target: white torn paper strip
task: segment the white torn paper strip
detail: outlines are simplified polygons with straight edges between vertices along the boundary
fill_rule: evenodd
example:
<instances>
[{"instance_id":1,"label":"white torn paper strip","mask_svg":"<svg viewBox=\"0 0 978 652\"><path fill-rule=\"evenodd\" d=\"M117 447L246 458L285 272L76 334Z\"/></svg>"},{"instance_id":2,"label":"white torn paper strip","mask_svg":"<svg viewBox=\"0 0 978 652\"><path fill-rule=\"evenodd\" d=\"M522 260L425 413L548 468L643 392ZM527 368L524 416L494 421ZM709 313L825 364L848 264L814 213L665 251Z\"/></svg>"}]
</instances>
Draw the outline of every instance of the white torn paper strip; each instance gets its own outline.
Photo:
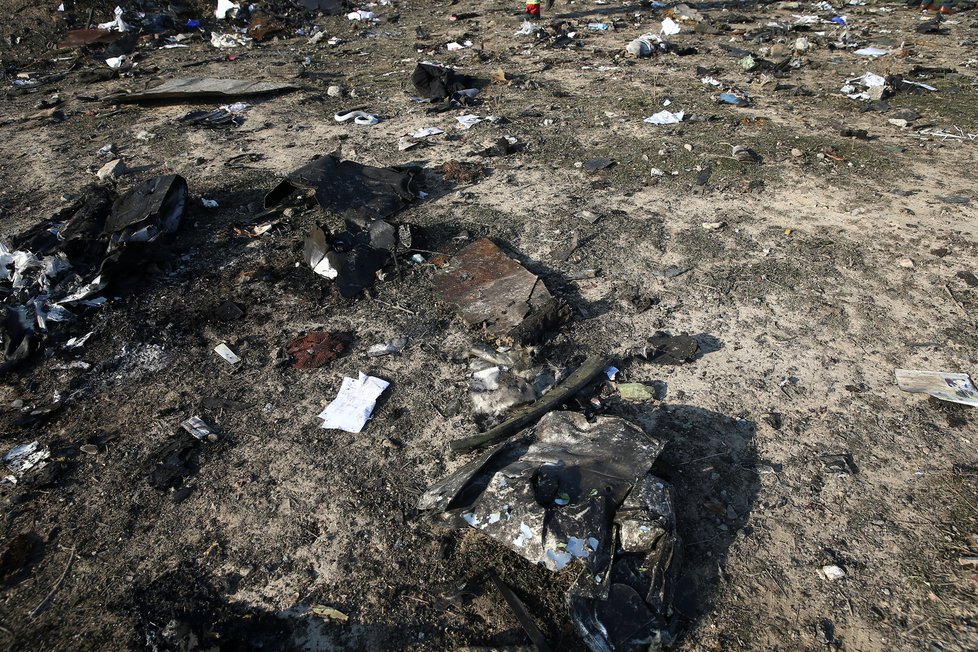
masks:
<instances>
[{"instance_id":1,"label":"white torn paper strip","mask_svg":"<svg viewBox=\"0 0 978 652\"><path fill-rule=\"evenodd\" d=\"M352 433L360 433L362 429L371 416L377 400L389 385L387 381L360 373L357 379L345 377L336 398L317 416L324 421L322 425L323 429L337 429Z\"/></svg>"},{"instance_id":2,"label":"white torn paper strip","mask_svg":"<svg viewBox=\"0 0 978 652\"><path fill-rule=\"evenodd\" d=\"M924 393L941 400L973 406L978 406L978 393L968 374L947 372L897 369L895 373L897 384L901 390L912 393Z\"/></svg>"}]
</instances>

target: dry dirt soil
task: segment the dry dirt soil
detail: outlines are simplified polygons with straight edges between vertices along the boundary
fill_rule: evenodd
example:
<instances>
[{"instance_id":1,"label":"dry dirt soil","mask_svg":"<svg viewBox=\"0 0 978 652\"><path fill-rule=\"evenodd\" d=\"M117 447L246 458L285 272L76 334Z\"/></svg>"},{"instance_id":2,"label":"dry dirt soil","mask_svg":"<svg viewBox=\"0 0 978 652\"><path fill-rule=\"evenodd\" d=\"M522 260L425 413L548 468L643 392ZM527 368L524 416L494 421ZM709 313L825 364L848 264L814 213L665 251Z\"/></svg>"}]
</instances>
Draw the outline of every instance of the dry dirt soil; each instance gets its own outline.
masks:
<instances>
[{"instance_id":1,"label":"dry dirt soil","mask_svg":"<svg viewBox=\"0 0 978 652\"><path fill-rule=\"evenodd\" d=\"M978 192L978 12L965 6L928 34L915 29L929 17L899 2L812 3L689 2L704 19L668 39L685 52L625 58L624 45L659 26L672 9L618 0L558 1L541 22L546 36L519 36L518 2L401 0L374 8L377 24L310 14L284 3L267 7L288 26L273 40L224 52L188 27L140 39L131 71L109 75L99 49L55 50L66 28L110 20L113 5L5 2L0 48L4 71L0 145L0 232L4 241L48 218L94 183L102 147L113 142L131 171L109 183L121 191L155 174L178 173L188 180L193 203L177 234L154 243L157 256L134 269L130 284L1 380L2 450L35 440L53 453L47 467L0 486L2 542L31 541L22 558L7 548L0 600L0 642L10 650L178 649L433 650L528 644L520 627L494 589L462 586L493 568L522 599L556 650L583 650L564 609L563 594L575 575L537 569L475 531L439 531L415 507L420 492L471 457L449 454L448 441L475 433L464 352L482 338L432 295L433 260L485 235L505 247L573 307L572 319L535 349L538 363L570 369L595 352L618 356L623 378L664 387L660 401L612 401L608 411L639 424L668 445L654 470L674 483L685 554L675 608L680 624L676 650L978 650L978 543L978 418L970 408L899 391L893 377L897 367L978 373ZM426 232L425 263L403 260L370 293L349 301L302 263L303 239L311 225L341 223L309 201L267 213L262 195L313 155L334 152L363 164L419 164L427 195L395 218ZM117 104L110 96L185 75L287 81L297 92L250 100L241 126L195 127L176 122L188 111L221 103ZM477 106L434 115L413 99L410 73L422 59L449 64L485 82ZM362 434L323 430L317 417L347 375L379 375L392 383ZM158 491L146 479L160 448L195 414L220 431L221 441L202 447L182 490ZM348 353L316 371L280 365L278 352L293 338L318 329L343 335ZM627 354L658 330L696 335L703 354L683 366L658 366ZM897 85L882 104L844 96L842 84L867 72L924 82L937 91ZM201 18L206 32L223 29L203 5L144 4L126 11ZM335 122L333 112L361 106L383 118L375 127ZM504 135L518 139L524 150L492 159L473 153ZM451 159L474 164L479 177L466 183L444 179L440 166ZM367 346L403 335L411 342L399 356L369 358ZM398 138L432 125L446 133L399 152ZM661 127L642 120L663 109L686 112L682 124ZM750 93L747 108L721 104L716 97L727 88ZM506 119L461 130L455 118L463 112ZM224 341L243 359L232 367L212 351ZM745 71L741 49L777 66ZM734 145L752 148L762 161L744 163L730 154ZM197 34L180 49L160 48L177 31ZM857 55L843 41L891 52L875 59ZM323 604L349 615L344 623L311 613ZM591 175L580 164L600 157L617 163ZM66 351L63 338L91 332L85 347ZM844 568L845 577L830 582L820 571L825 564ZM229 322L218 308L230 300L244 312ZM275 226L256 238L240 232L270 220ZM62 100L53 118L40 104L56 95ZM809 28L790 27L805 14L821 18ZM512 78L509 84L488 82L500 67ZM307 43L315 25L327 33L317 45ZM445 45L456 40L473 46L451 53ZM551 39L560 21L570 39ZM794 53L799 36L811 47Z\"/></svg>"}]
</instances>

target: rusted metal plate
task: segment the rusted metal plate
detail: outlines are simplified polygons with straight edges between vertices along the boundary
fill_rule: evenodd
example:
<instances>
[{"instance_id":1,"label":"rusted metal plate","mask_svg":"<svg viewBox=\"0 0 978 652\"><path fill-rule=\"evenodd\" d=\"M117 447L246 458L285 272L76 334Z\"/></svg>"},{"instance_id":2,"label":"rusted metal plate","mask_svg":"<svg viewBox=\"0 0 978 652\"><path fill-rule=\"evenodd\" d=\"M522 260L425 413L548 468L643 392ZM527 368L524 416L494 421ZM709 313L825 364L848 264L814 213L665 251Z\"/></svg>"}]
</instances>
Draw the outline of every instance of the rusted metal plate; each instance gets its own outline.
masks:
<instances>
[{"instance_id":1,"label":"rusted metal plate","mask_svg":"<svg viewBox=\"0 0 978 652\"><path fill-rule=\"evenodd\" d=\"M77 48L90 45L111 43L122 37L123 33L100 29L77 29L68 31L63 41L58 44L58 48L65 49Z\"/></svg>"},{"instance_id":2,"label":"rusted metal plate","mask_svg":"<svg viewBox=\"0 0 978 652\"><path fill-rule=\"evenodd\" d=\"M534 312L555 302L542 281L505 253L487 237L469 244L453 258L446 269L437 275L433 282L435 293L441 301L455 305L466 323L471 326L482 326L491 335L506 339Z\"/></svg>"}]
</instances>

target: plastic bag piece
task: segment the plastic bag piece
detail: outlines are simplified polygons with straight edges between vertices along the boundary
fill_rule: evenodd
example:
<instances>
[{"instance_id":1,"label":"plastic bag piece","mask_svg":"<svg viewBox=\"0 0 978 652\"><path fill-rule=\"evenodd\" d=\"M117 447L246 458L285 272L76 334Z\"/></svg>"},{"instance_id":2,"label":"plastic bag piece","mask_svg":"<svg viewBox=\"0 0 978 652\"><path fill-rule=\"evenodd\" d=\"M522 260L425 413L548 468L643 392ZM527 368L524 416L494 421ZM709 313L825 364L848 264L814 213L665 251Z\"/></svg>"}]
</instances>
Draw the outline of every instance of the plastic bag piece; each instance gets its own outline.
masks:
<instances>
[{"instance_id":1,"label":"plastic bag piece","mask_svg":"<svg viewBox=\"0 0 978 652\"><path fill-rule=\"evenodd\" d=\"M593 596L594 578L583 573L566 596L572 622L589 649L598 652L623 652L660 650L674 643L676 623L670 612L680 568L682 545L675 528L675 516L671 485L648 473L634 488L618 511L615 521L619 528L620 540L607 578L602 578L607 595Z\"/></svg>"},{"instance_id":2,"label":"plastic bag piece","mask_svg":"<svg viewBox=\"0 0 978 652\"><path fill-rule=\"evenodd\" d=\"M137 185L114 202L111 213L104 224L104 233L110 234L110 250L126 242L151 242L161 235L175 232L179 226L187 205L188 189L186 180L180 175L167 175L149 179Z\"/></svg>"},{"instance_id":3,"label":"plastic bag piece","mask_svg":"<svg viewBox=\"0 0 978 652\"><path fill-rule=\"evenodd\" d=\"M592 577L605 574L611 561L614 544L613 518L617 509L637 481L645 475L664 445L627 421L614 417L599 417L591 424L579 412L553 411L544 416L537 425L427 490L419 500L419 510L438 509L455 518L456 525L476 528L534 563L558 572L577 559ZM590 585L599 591L601 585L592 581Z\"/></svg>"},{"instance_id":4,"label":"plastic bag piece","mask_svg":"<svg viewBox=\"0 0 978 652\"><path fill-rule=\"evenodd\" d=\"M434 101L445 100L457 92L477 86L476 79L470 76L457 73L452 69L428 63L418 63L412 75L412 84L421 96Z\"/></svg>"},{"instance_id":5,"label":"plastic bag piece","mask_svg":"<svg viewBox=\"0 0 978 652\"><path fill-rule=\"evenodd\" d=\"M413 172L406 172L391 168L383 168L368 166L352 161L341 161L336 155L330 154L315 159L293 172L266 195L264 201L265 208L273 207L292 195L298 189L313 189L319 206L361 226L365 226L375 219L384 219L400 211L416 198Z\"/></svg>"}]
</instances>

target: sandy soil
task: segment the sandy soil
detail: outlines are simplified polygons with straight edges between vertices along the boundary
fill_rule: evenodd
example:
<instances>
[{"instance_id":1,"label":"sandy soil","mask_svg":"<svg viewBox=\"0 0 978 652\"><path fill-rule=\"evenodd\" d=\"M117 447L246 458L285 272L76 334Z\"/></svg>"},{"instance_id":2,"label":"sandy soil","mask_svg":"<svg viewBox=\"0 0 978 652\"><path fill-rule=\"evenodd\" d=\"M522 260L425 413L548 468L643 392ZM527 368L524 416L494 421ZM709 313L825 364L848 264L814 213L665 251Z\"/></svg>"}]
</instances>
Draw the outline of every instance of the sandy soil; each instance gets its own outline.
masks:
<instances>
[{"instance_id":1,"label":"sandy soil","mask_svg":"<svg viewBox=\"0 0 978 652\"><path fill-rule=\"evenodd\" d=\"M67 26L54 7L11 6L3 34L4 93L0 135L0 232L4 240L50 216L95 180L100 147L113 142L132 171L113 182L121 190L155 174L180 173L195 200L178 233L163 241L128 289L73 330L95 332L84 348L68 353L55 344L2 379L2 449L35 440L52 449L53 481L2 486L2 540L33 536L32 553L7 576L0 595L0 641L10 650L171 649L436 649L527 644L526 637L493 589L459 590L488 567L512 585L557 650L582 649L562 603L574 572L550 574L477 534L436 529L414 506L423 489L470 459L448 454L448 441L476 432L467 392L466 349L480 338L431 293L435 265L403 263L368 296L349 302L301 263L303 236L314 223L340 224L310 202L265 214L261 198L283 176L317 154L333 152L365 164L421 164L427 196L396 218L424 229L429 251L449 254L484 234L499 242L573 306L573 319L537 348L538 361L567 369L594 352L619 356L623 378L666 384L664 400L610 406L668 444L654 470L676 484L679 529L687 547L676 607L681 623L678 650L978 650L978 568L958 563L978 550L978 422L972 409L901 392L894 383L895 368L976 372L978 291L961 272L977 272L978 13L949 16L939 33L917 33L922 15L900 3L870 2L829 11L804 3L693 3L713 29L687 25L669 41L697 52L638 60L623 57L627 42L658 27L668 10L617 0L569 3L559 0L547 17L577 33L570 48L520 35L517 3L395 1L373 26L337 17L291 17L291 31L316 25L345 41L336 47L291 34L226 55L199 38L176 50L146 38L131 72L98 82L88 73L107 69L97 52L49 50ZM112 94L190 75L293 82L295 93L253 100L241 127L198 128L175 122L192 107L114 105ZM412 99L411 72L419 60L439 60L486 81L500 66L516 79L486 86L476 107L432 115ZM202 450L188 492L160 492L146 480L156 452L191 415L200 415L224 436ZM346 377L363 371L393 383L361 435L322 430L316 417ZM311 329L346 334L349 353L317 371L277 365L279 348ZM626 355L656 330L696 334L705 352L690 364L663 368ZM882 108L841 94L843 83L868 71L932 84L938 92L898 90ZM748 73L725 45L773 62L796 59L801 67ZM443 180L440 167L450 159L478 164L482 178L465 184ZM360 105L384 118L371 128L334 122L333 112ZM749 108L721 105L707 75L751 95ZM526 149L503 158L472 154L502 136L514 136ZM398 138L429 125L446 130L415 150L398 151ZM411 339L401 356L368 358L366 347L402 335ZM873 60L833 46L846 32L853 43L899 51ZM799 15L838 15L850 24L787 30ZM675 127L643 123L667 103L687 118ZM35 118L37 102L58 94L64 119ZM454 117L467 112L507 118L461 131ZM110 20L110 4L79 5L75 19ZM349 615L343 623L310 614L314 605L329 605ZM240 320L221 321L217 308L229 300L244 308ZM611 157L617 165L590 176L579 163ZM244 361L232 367L212 352L227 342ZM233 231L270 220L276 226L256 239ZM12 85L20 72L50 81L26 90ZM759 165L731 157L735 144L758 152ZM921 116L903 128L888 121L906 108ZM847 454L853 466L841 475L825 460ZM828 581L819 570L830 563L845 569L845 578ZM807 37L812 49L792 55L797 37ZM594 21L614 22L612 31L588 31ZM459 53L444 48L454 40L474 42ZM30 417L60 396L60 410ZM844 128L868 131L868 139L844 136Z\"/></svg>"}]
</instances>

